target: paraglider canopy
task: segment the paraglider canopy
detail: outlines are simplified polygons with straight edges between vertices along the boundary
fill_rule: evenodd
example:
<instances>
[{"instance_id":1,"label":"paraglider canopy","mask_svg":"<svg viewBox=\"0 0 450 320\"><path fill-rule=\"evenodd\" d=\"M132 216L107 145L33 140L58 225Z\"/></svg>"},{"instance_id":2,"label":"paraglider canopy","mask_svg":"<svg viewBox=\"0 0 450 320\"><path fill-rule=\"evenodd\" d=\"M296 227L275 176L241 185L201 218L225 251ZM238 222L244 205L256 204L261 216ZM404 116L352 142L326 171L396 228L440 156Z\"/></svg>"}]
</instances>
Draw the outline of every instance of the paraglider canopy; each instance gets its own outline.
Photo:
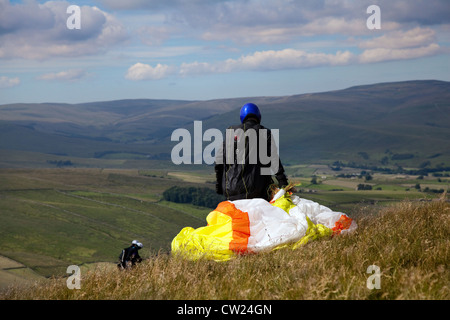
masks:
<instances>
[{"instance_id":1,"label":"paraglider canopy","mask_svg":"<svg viewBox=\"0 0 450 320\"><path fill-rule=\"evenodd\" d=\"M171 246L173 254L180 254L184 257L191 260L204 259L209 259L217 261L225 261L243 254L263 252L283 248L297 249L309 242L319 238L331 237L343 233L351 232L357 228L357 223L343 213L334 211L318 203L290 194L289 187L279 190L274 190L275 195L271 202L259 198L220 202L216 209L209 213L206 219L207 225L196 229L189 227L184 227L173 240Z\"/></svg>"}]
</instances>

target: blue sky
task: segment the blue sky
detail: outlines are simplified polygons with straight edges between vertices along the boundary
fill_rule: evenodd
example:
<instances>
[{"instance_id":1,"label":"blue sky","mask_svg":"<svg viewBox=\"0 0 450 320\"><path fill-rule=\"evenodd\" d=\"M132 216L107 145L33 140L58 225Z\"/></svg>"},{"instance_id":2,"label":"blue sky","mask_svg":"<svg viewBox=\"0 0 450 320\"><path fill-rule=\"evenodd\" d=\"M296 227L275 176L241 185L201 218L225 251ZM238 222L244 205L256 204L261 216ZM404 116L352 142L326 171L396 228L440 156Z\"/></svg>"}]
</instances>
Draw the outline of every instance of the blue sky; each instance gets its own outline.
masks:
<instances>
[{"instance_id":1,"label":"blue sky","mask_svg":"<svg viewBox=\"0 0 450 320\"><path fill-rule=\"evenodd\" d=\"M70 103L141 98L203 100L221 98L263 96L279 96L341 89L357 85L404 80L431 79L450 81L450 2L446 0L310 0L300 1L278 0L168 0L26 1L0 0L0 104L26 102L65 102ZM80 29L68 29L66 23L70 15L66 11L70 5L80 6ZM366 22L373 13L367 13L367 7L377 5L380 9L381 29L369 29Z\"/></svg>"}]
</instances>

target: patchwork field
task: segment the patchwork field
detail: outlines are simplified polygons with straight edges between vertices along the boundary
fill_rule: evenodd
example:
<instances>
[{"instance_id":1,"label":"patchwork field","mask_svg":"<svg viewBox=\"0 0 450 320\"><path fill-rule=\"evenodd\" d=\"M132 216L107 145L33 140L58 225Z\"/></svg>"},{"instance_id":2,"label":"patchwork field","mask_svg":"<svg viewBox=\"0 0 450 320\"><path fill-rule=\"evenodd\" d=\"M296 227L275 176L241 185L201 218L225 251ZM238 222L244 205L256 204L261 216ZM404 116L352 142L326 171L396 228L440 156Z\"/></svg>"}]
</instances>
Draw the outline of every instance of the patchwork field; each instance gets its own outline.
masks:
<instances>
[{"instance_id":1,"label":"patchwork field","mask_svg":"<svg viewBox=\"0 0 450 320\"><path fill-rule=\"evenodd\" d=\"M138 239L145 244L143 256L159 250L168 250L171 239L185 226L197 227L202 225L209 209L186 205L180 205L161 201L161 193L167 188L175 184L188 185L184 181L140 175L138 171L130 170L72 169L40 169L38 170L1 170L0 175L0 239L1 271L0 276L2 285L15 277L11 268L33 270L33 278L36 274L48 277L52 275L65 273L67 266L99 262L114 262L123 248L129 245L131 240Z\"/></svg>"}]
</instances>

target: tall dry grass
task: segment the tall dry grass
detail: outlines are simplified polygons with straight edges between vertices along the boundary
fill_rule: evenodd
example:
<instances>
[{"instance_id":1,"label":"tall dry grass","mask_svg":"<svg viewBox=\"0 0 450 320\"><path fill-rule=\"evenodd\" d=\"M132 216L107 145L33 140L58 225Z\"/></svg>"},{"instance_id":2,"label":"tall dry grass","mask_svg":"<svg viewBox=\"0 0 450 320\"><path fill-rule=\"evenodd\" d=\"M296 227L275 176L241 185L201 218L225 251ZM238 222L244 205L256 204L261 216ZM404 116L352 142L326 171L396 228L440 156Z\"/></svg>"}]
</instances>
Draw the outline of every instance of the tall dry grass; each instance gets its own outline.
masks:
<instances>
[{"instance_id":1,"label":"tall dry grass","mask_svg":"<svg viewBox=\"0 0 450 320\"><path fill-rule=\"evenodd\" d=\"M210 261L188 261L168 255L161 255L148 259L132 271L120 272L114 268L99 268L82 274L81 290L69 290L66 286L66 279L52 279L27 289L13 288L0 295L1 299L198 299L269 299L273 300L288 299L450 299L449 288L450 204L445 201L405 202L369 213L363 207L357 219L359 227L353 234L315 241L297 250L285 249L258 255L243 256L231 261L219 263ZM369 289L366 282L371 275L366 270L371 264L380 267L380 289Z\"/></svg>"}]
</instances>

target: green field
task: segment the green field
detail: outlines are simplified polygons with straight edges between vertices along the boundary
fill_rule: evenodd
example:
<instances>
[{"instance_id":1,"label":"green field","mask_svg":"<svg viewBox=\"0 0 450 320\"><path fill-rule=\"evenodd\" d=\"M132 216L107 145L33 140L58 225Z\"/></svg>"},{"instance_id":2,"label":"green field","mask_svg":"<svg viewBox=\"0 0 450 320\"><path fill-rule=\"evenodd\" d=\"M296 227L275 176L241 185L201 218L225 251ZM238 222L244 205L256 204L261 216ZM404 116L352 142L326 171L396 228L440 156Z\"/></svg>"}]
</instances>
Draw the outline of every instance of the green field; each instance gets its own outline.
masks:
<instances>
[{"instance_id":1,"label":"green field","mask_svg":"<svg viewBox=\"0 0 450 320\"><path fill-rule=\"evenodd\" d=\"M45 169L11 170L5 169L0 171L0 234L0 255L29 268L39 275L48 276L64 273L68 265L98 262L114 262L122 249L134 239L138 239L145 244L142 256L148 256L153 252L160 250L168 250L172 238L185 226L199 227L204 224L205 217L210 210L186 204L182 205L160 201L162 192L172 185L191 185L181 180L144 176L136 170L66 169ZM0 264L2 271L9 268ZM0 273L1 279L6 277Z\"/></svg>"},{"instance_id":2,"label":"green field","mask_svg":"<svg viewBox=\"0 0 450 320\"><path fill-rule=\"evenodd\" d=\"M136 170L110 169L0 169L0 282L0 289L12 283L21 283L27 280L33 281L39 277L49 277L55 275L64 275L68 266L73 264L87 267L92 264L115 262L121 250L129 244L131 240L137 239L143 243L142 257L149 257L157 252L170 250L170 242L182 228L188 226L195 228L206 225L205 218L211 210L203 207L162 201L162 193L171 186L197 186L214 188L213 167L207 167L193 171L176 171L172 168ZM316 201L335 210L345 212L354 217L367 213L379 205L388 205L404 199L419 199L436 198L436 193L427 193L413 188L417 183L435 188L448 188L449 178L426 177L422 180L415 177L405 177L401 179L387 175L374 175L373 180L366 182L361 178L347 179L339 178L321 171L323 167L297 166L293 168L287 168L288 172L296 172L296 176L290 176L290 181L300 182L298 189L300 197ZM360 183L368 183L382 190L356 191L354 186ZM319 179L315 185L307 175L317 175Z\"/></svg>"}]
</instances>

